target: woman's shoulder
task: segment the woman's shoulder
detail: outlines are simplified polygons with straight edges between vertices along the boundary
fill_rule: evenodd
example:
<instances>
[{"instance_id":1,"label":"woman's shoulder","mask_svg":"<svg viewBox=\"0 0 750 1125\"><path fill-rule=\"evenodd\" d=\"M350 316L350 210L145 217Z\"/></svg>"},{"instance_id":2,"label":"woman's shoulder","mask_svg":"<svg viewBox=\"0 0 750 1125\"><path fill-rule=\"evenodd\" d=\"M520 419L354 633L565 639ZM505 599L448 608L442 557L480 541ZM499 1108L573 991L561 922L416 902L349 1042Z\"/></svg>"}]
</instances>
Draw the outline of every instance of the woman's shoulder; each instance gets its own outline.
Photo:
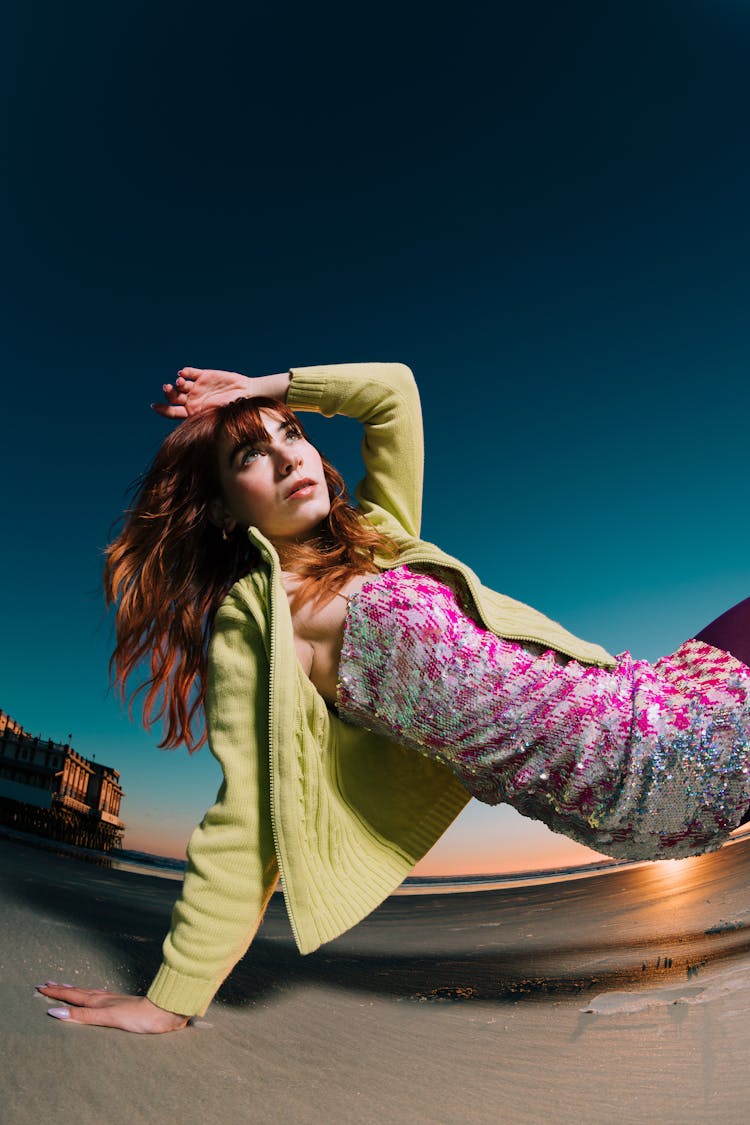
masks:
<instances>
[{"instance_id":1,"label":"woman's shoulder","mask_svg":"<svg viewBox=\"0 0 750 1125\"><path fill-rule=\"evenodd\" d=\"M265 637L267 626L267 607L268 601L267 580L263 580L260 575L253 573L237 581L228 592L220 604L215 616L213 630L214 634L219 629L241 626L252 630Z\"/></svg>"}]
</instances>

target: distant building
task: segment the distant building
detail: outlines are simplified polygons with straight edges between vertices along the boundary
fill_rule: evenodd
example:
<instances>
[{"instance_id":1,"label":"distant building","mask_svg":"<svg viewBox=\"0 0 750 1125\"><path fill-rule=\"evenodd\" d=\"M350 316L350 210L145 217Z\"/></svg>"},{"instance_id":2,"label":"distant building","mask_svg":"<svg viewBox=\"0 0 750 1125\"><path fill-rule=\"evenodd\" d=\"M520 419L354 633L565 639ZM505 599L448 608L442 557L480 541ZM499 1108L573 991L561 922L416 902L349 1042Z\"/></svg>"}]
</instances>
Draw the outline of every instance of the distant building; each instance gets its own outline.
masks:
<instances>
[{"instance_id":1,"label":"distant building","mask_svg":"<svg viewBox=\"0 0 750 1125\"><path fill-rule=\"evenodd\" d=\"M31 735L0 709L0 823L38 835L104 851L120 846L125 825L119 818L120 806L123 795L119 771L80 756L70 745Z\"/></svg>"}]
</instances>

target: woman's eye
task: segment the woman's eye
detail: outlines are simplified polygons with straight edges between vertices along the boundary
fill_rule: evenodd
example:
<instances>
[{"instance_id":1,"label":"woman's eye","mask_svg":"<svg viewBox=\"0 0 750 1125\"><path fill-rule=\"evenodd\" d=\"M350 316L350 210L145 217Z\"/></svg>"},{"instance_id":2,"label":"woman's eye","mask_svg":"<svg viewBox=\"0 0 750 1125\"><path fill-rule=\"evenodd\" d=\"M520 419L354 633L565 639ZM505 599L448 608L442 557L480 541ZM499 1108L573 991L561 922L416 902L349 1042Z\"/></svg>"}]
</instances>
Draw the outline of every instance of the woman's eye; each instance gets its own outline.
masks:
<instances>
[{"instance_id":1,"label":"woman's eye","mask_svg":"<svg viewBox=\"0 0 750 1125\"><path fill-rule=\"evenodd\" d=\"M291 440L299 440L302 436L301 431L293 429L289 429L287 432L287 438Z\"/></svg>"},{"instance_id":2,"label":"woman's eye","mask_svg":"<svg viewBox=\"0 0 750 1125\"><path fill-rule=\"evenodd\" d=\"M240 461L242 466L252 463L260 456L261 452L259 449L251 448L243 451Z\"/></svg>"}]
</instances>

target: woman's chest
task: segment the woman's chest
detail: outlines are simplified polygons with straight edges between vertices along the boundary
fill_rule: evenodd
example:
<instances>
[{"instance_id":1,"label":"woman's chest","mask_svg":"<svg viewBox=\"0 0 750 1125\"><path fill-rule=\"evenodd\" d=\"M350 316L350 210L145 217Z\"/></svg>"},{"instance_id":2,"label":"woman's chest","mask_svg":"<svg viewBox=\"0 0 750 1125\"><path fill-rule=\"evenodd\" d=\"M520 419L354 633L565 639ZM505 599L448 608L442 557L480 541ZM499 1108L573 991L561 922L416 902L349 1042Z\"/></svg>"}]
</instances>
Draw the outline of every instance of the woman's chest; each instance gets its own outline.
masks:
<instances>
[{"instance_id":1,"label":"woman's chest","mask_svg":"<svg viewBox=\"0 0 750 1125\"><path fill-rule=\"evenodd\" d=\"M310 598L304 601L294 596L300 583L295 576L284 574L283 579L290 607L297 658L303 670L326 700L331 703L335 703L339 663L349 597L360 590L371 575L354 575L334 597L323 603Z\"/></svg>"}]
</instances>

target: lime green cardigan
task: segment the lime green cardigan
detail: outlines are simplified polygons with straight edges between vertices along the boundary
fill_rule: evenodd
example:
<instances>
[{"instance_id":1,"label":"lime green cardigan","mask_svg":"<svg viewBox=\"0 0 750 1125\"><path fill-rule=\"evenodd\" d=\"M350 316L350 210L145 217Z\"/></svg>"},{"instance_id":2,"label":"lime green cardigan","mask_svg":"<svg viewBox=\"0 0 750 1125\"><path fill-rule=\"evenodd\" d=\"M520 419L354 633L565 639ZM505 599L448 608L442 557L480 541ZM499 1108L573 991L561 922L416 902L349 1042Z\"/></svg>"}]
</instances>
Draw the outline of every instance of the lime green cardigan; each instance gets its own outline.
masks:
<instances>
[{"instance_id":1,"label":"lime green cardigan","mask_svg":"<svg viewBox=\"0 0 750 1125\"><path fill-rule=\"evenodd\" d=\"M274 548L256 528L247 532L260 551L263 565L235 585L217 613L210 649L206 717L210 748L222 767L223 781L216 801L190 839L186 877L163 949L163 962L147 994L156 1005L185 1015L202 1014L225 976L245 952L257 930L280 872L289 920L300 952L307 953L351 928L387 897L438 839L470 797L446 767L373 734L342 723L329 709L297 662L290 613ZM363 457L367 474L355 492L362 513L400 546L397 560L379 560L383 565L432 564L450 568L468 591L485 626L502 636L545 644L583 662L610 666L614 661L602 648L582 641L528 606L486 589L468 568L419 538L423 464L421 417L418 393L410 370L399 364L354 364L294 369L287 402L294 409L354 417L364 424Z\"/></svg>"}]
</instances>

